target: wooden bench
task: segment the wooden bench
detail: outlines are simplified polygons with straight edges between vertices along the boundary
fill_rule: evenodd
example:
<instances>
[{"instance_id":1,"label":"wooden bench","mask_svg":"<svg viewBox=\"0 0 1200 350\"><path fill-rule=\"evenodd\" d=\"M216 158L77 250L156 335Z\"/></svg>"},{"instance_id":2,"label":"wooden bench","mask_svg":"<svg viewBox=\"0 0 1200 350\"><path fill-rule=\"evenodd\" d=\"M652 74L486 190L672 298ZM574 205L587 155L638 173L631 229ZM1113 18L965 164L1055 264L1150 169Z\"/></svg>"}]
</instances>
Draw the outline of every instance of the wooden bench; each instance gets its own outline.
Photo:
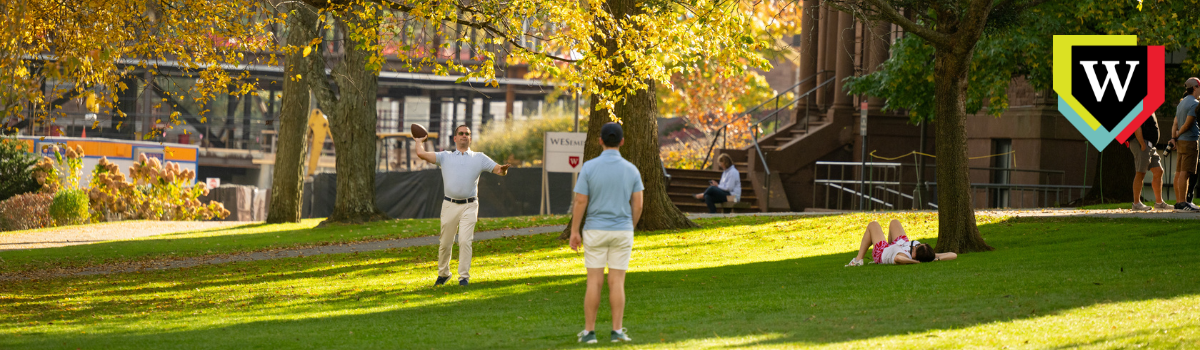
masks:
<instances>
[{"instance_id":1,"label":"wooden bench","mask_svg":"<svg viewBox=\"0 0 1200 350\"><path fill-rule=\"evenodd\" d=\"M721 203L716 203L714 207L721 209L723 213L731 213L733 209L749 209L752 205L748 202L739 202L735 201L736 197L731 195L727 197L727 202Z\"/></svg>"}]
</instances>

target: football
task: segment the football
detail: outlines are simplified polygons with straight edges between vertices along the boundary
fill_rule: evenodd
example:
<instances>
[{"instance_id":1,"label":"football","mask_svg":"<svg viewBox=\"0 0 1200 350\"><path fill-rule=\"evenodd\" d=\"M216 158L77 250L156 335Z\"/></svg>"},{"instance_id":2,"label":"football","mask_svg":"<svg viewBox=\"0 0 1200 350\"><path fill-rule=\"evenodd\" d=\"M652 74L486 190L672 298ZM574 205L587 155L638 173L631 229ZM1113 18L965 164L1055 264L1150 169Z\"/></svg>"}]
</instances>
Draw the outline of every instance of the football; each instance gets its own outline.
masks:
<instances>
[{"instance_id":1,"label":"football","mask_svg":"<svg viewBox=\"0 0 1200 350\"><path fill-rule=\"evenodd\" d=\"M410 130L411 136L415 139L423 138L429 135L427 131L423 126L413 123L415 124L411 124Z\"/></svg>"}]
</instances>

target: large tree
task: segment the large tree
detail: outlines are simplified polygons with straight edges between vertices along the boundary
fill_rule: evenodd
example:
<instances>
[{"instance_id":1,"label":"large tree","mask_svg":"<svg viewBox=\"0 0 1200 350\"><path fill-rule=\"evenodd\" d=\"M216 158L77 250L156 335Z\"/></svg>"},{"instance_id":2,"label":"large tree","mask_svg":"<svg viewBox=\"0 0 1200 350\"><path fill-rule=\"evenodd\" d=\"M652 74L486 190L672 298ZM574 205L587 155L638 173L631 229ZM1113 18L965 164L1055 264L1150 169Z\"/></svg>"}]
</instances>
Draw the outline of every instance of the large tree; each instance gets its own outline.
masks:
<instances>
[{"instance_id":1,"label":"large tree","mask_svg":"<svg viewBox=\"0 0 1200 350\"><path fill-rule=\"evenodd\" d=\"M130 129L133 123L127 122L125 111L119 109L117 96L126 90L135 88L134 83L158 72L161 62L175 62L172 68L182 76L202 78L192 87L188 98L204 102L223 94L243 94L253 90L255 86L222 69L222 65L238 65L244 63L246 53L260 52L271 46L270 25L275 22L268 16L264 19L262 8L252 1L160 0L127 0L64 2L46 0L0 1L0 12L5 13L5 22L0 27L0 87L0 118L32 119L36 122L52 120L62 114L55 107L70 99L82 97L88 109L101 115L101 121L111 118L111 128ZM164 122L176 125L181 124L180 113L173 113ZM154 86L149 81L143 87Z\"/></svg>"},{"instance_id":2,"label":"large tree","mask_svg":"<svg viewBox=\"0 0 1200 350\"><path fill-rule=\"evenodd\" d=\"M924 1L854 0L850 1L834 1L836 6L862 19L873 21L883 20L898 25L908 33L923 39L932 49L932 102L933 117L936 127L938 166L939 235L936 249L940 252L964 252L992 250L979 233L974 215L967 162L966 126L967 90L972 78L969 74L976 48L991 16L1011 16L1043 2L1043 0L999 0Z\"/></svg>"},{"instance_id":3,"label":"large tree","mask_svg":"<svg viewBox=\"0 0 1200 350\"><path fill-rule=\"evenodd\" d=\"M987 249L975 227L970 204L961 202L970 195L966 178L964 114L983 111L998 117L1008 108L1007 90L1013 77L1022 77L1037 89L1047 91L1052 83L1052 35L1138 35L1141 45L1165 45L1168 52L1184 49L1200 53L1200 16L1183 2L1155 2L1139 7L1135 3L1102 1L1050 2L1039 5L1037 1L997 1L951 2L870 0L837 2L840 7L868 20L883 20L898 24L909 33L892 45L891 56L874 74L852 79L846 86L851 92L886 98L885 109L906 110L914 122L934 121L937 125L940 216L938 250L959 252ZM1106 176L1102 185L1098 174L1130 173L1124 162L1111 160L1130 155L1115 151L1106 153L1104 163L1096 162L1097 185L1106 187L1105 194L1127 190L1130 180L1119 176ZM1171 106L1183 92L1167 88L1167 100ZM947 173L957 175L953 194L944 180ZM1182 62L1185 71L1200 68L1195 59ZM1169 128L1170 116L1159 113L1160 127ZM961 74L947 76L947 67L962 69ZM1168 78L1168 87L1182 82L1182 76L1175 79ZM968 41L967 30L978 31L973 42ZM961 102L945 104L947 97L955 97ZM964 19L982 23L965 26ZM907 17L901 16L897 8L902 6ZM986 15L968 15L967 10ZM944 202L948 196L958 202ZM946 55L956 52L970 55ZM947 65L947 60L960 62ZM925 64L934 59L935 65Z\"/></svg>"},{"instance_id":4,"label":"large tree","mask_svg":"<svg viewBox=\"0 0 1200 350\"><path fill-rule=\"evenodd\" d=\"M744 33L748 22L742 11L747 4L734 2L582 1L501 1L399 0L371 2L332 2L305 0L306 4L334 18L370 13L380 16L370 18L383 28L372 34L365 23L346 33L347 40L360 36L357 45L347 45L347 58L353 46L364 55L359 63L346 58L331 73L341 99L347 98L344 86L374 86L376 78L352 71L364 64L377 73L390 39L394 41L396 66L412 71L426 70L439 74L461 74L460 82L474 81L497 86L496 68L501 64L528 64L536 75L590 95L595 104L591 124L613 119L626 124L628 142L624 155L642 171L647 188L646 208L639 229L663 229L695 226L667 198L657 142L655 83L669 84L672 73L694 70L696 61L707 60L731 64L726 74L739 74L748 67L766 67L766 62L755 52L765 44ZM346 103L341 113L331 113L334 138L338 148L338 202L361 210L342 216L337 206L330 221L359 221L372 218L374 164L373 143L361 142L374 127L373 103L354 109L358 104ZM336 110L332 94L322 95L328 80L306 77L323 110ZM357 192L343 192L343 177L357 185ZM584 157L598 155L598 144L588 143ZM364 151L344 155L342 142L360 141L346 146ZM469 45L475 56L460 55L462 45ZM598 128L590 128L589 140L598 139ZM365 95L353 97L363 103L368 100ZM436 34L422 31L434 27ZM381 12L374 4L389 10Z\"/></svg>"}]
</instances>

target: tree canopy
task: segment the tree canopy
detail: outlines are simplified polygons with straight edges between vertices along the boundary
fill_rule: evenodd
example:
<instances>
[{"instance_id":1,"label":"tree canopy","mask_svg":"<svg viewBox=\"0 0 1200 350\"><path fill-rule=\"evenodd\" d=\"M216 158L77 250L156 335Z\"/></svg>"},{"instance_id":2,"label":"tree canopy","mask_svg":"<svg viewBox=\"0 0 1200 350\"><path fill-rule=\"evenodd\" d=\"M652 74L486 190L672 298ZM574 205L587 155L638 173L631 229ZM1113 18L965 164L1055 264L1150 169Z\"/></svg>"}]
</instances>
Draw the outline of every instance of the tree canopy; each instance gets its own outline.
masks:
<instances>
[{"instance_id":1,"label":"tree canopy","mask_svg":"<svg viewBox=\"0 0 1200 350\"><path fill-rule=\"evenodd\" d=\"M138 67L155 72L171 61L170 68L203 80L193 88L195 98L210 99L217 94L251 90L250 82L241 82L222 68L246 64L249 54L261 52L272 44L270 25L275 22L258 3L246 1L160 0L130 0L62 2L45 0L0 2L0 11L6 14L0 41L0 94L0 117L55 118L54 106L67 99L81 95L90 111L124 116L124 112L116 108L117 93L132 87L125 82Z\"/></svg>"},{"instance_id":2,"label":"tree canopy","mask_svg":"<svg viewBox=\"0 0 1200 350\"><path fill-rule=\"evenodd\" d=\"M1169 1L1147 2L1139 10L1137 4L1126 2L1097 1L1051 2L1017 13L997 9L984 31L974 52L966 97L966 112L972 114L982 111L998 117L1008 108L1008 89L1013 77L1022 77L1037 90L1049 89L1052 83L1052 47L1054 35L1138 35L1139 45L1163 45L1167 51L1200 52L1200 15L1189 2ZM874 73L849 79L847 87L851 93L887 98L884 110L906 110L913 123L934 118L934 67L928 64L934 54L934 48L927 40L915 35L907 35L891 46L891 57ZM1183 72L1196 72L1200 67L1200 61L1189 56L1180 64ZM1183 80L1183 76L1166 79L1169 87Z\"/></svg>"}]
</instances>

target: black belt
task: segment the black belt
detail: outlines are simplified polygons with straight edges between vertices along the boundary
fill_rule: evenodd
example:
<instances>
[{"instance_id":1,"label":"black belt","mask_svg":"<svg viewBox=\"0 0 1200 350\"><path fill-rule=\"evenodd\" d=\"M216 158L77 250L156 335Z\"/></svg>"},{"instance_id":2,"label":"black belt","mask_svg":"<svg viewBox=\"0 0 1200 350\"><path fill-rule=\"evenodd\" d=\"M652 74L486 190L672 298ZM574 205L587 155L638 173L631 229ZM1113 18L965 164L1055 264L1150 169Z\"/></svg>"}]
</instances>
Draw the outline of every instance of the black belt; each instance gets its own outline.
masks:
<instances>
[{"instance_id":1,"label":"black belt","mask_svg":"<svg viewBox=\"0 0 1200 350\"><path fill-rule=\"evenodd\" d=\"M444 200L450 202L457 204L464 204L471 203L476 201L476 197L472 197L465 199L453 199L449 197L444 197Z\"/></svg>"}]
</instances>

